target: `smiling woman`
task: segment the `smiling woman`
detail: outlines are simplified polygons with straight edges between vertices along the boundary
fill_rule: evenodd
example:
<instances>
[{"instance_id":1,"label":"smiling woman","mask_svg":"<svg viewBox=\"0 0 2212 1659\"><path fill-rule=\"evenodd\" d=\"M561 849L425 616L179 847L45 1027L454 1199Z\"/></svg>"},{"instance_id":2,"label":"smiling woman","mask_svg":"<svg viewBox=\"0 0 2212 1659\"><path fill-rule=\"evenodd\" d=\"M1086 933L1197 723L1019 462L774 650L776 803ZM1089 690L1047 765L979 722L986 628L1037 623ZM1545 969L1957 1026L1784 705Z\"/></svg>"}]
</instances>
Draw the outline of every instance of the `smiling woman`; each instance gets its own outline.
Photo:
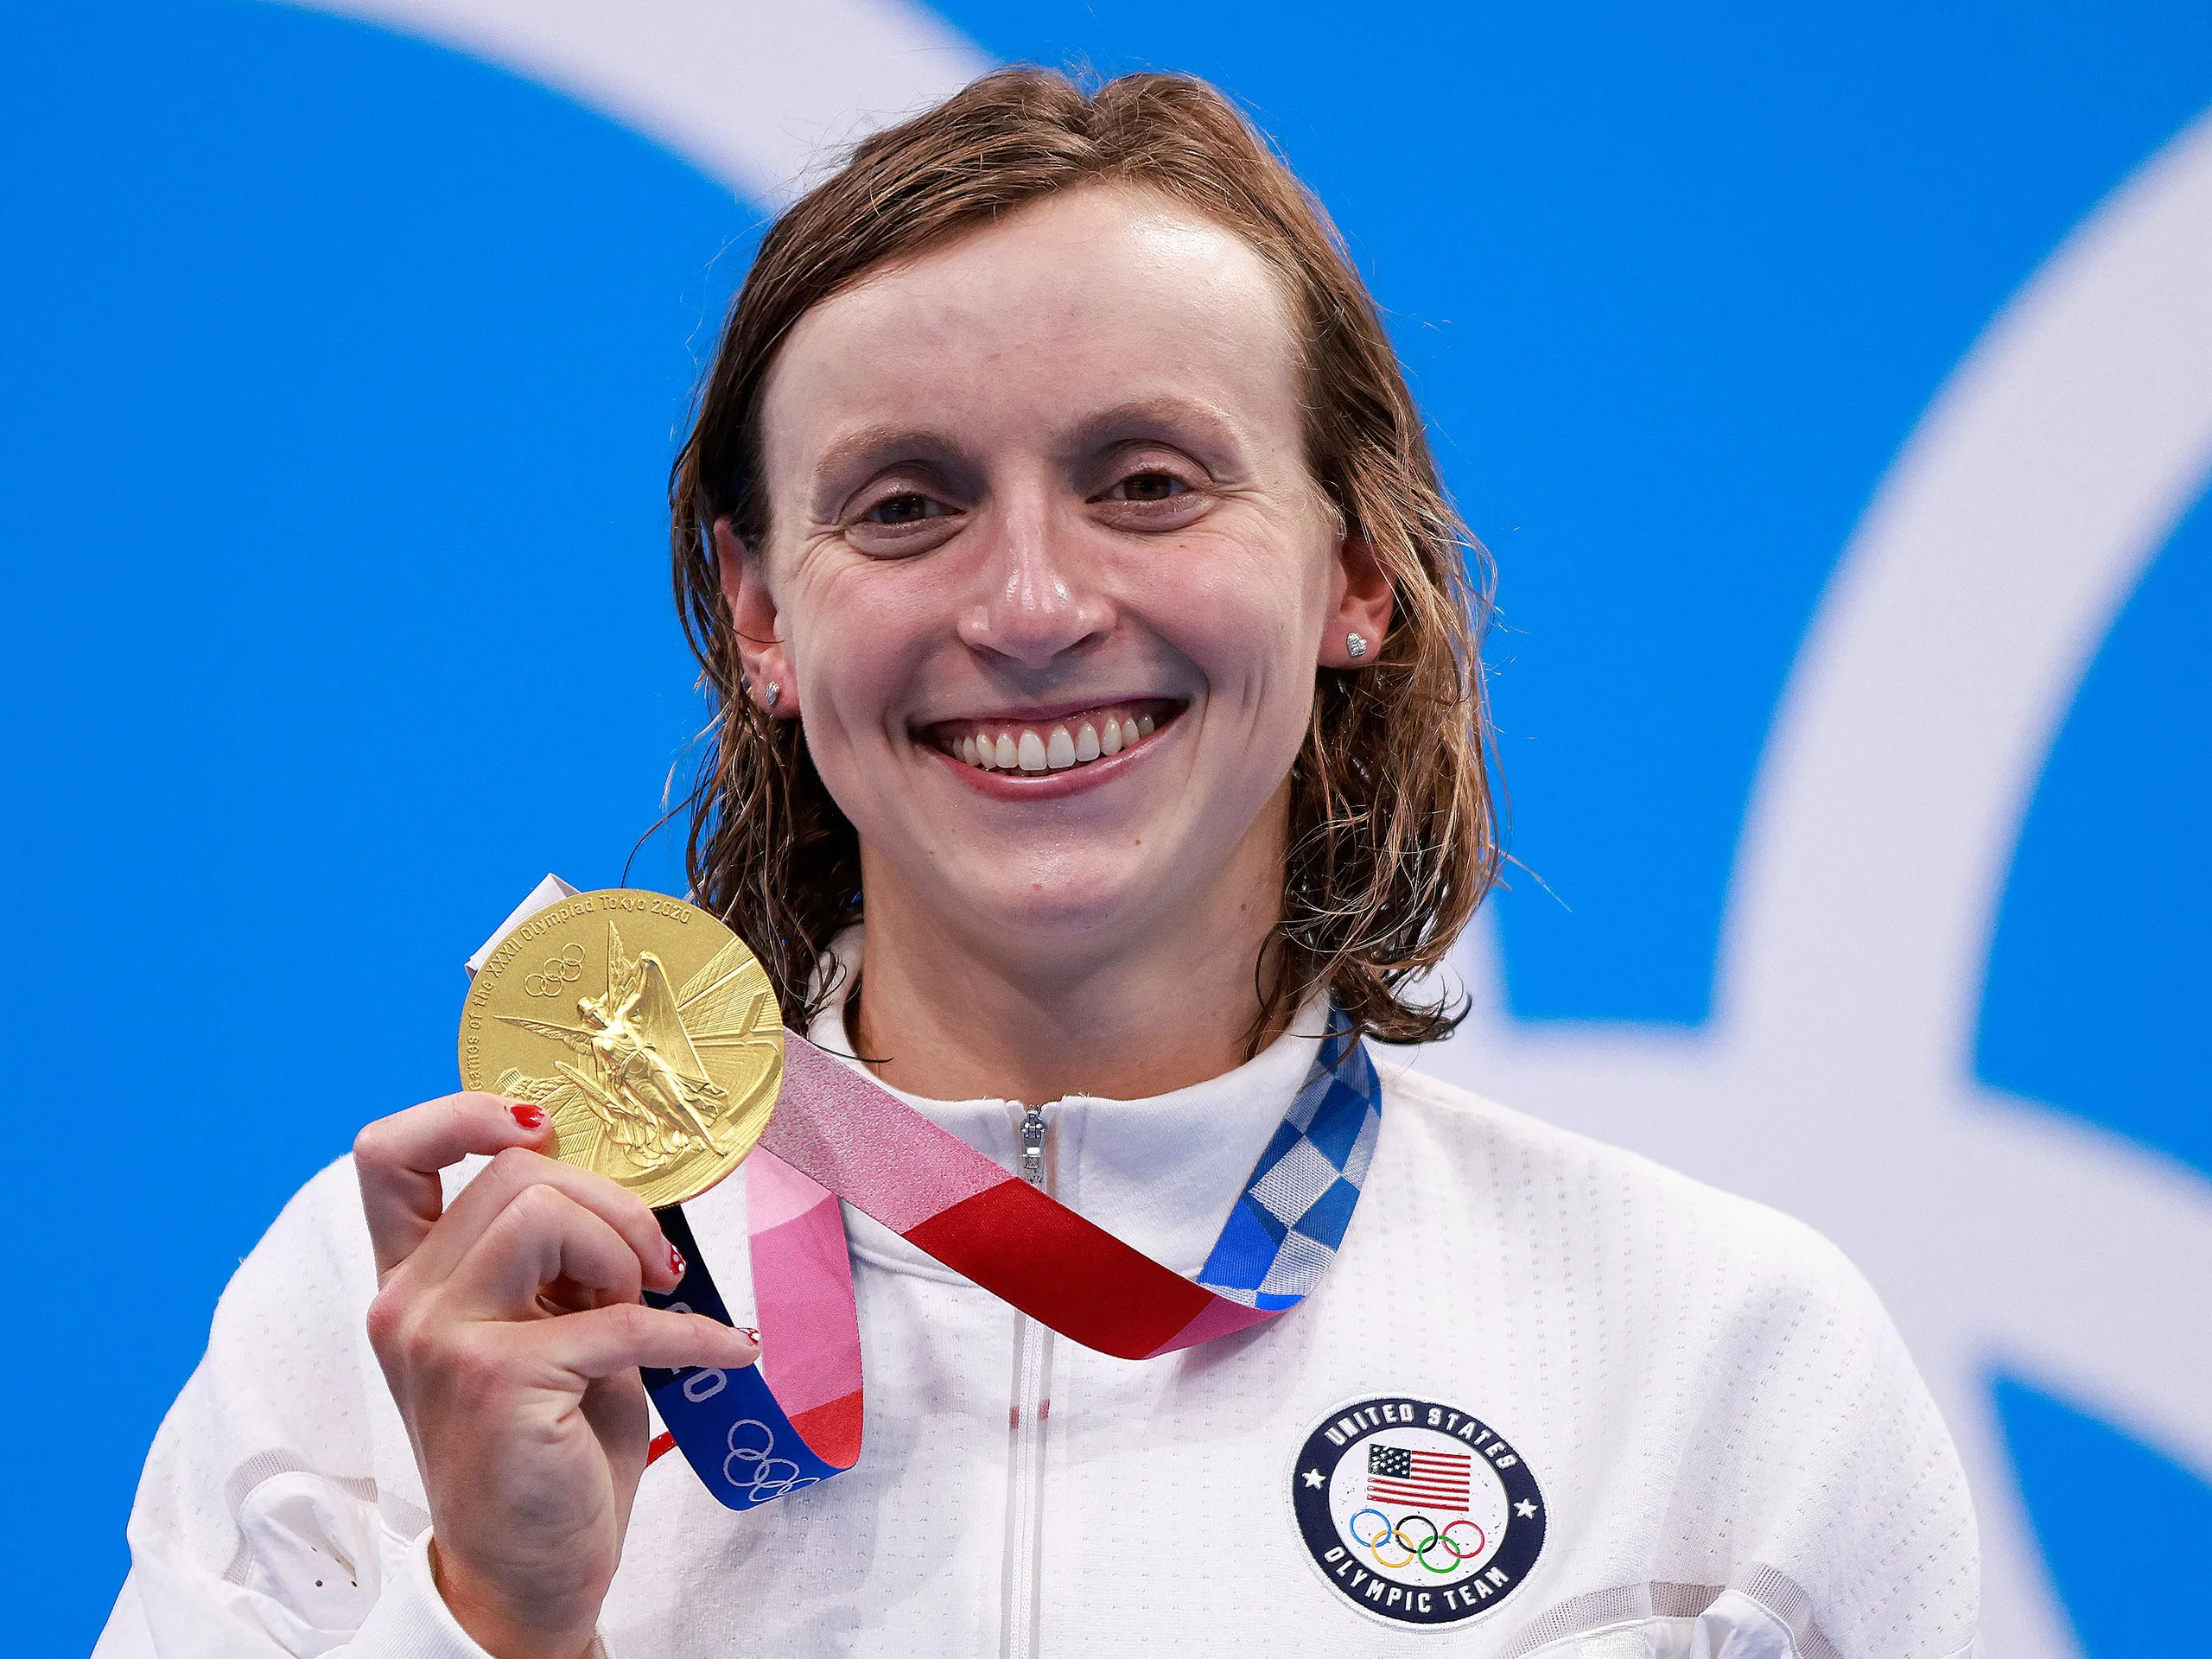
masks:
<instances>
[{"instance_id":1,"label":"smiling woman","mask_svg":"<svg viewBox=\"0 0 2212 1659\"><path fill-rule=\"evenodd\" d=\"M863 1031L888 996L894 929L949 930L1001 960L992 981L1035 983L1071 905L1090 917L1052 999L1084 1016L1052 1038L1057 1082L1151 1093L1254 1052L1310 992L1325 988L1375 1035L1421 1041L1450 1031L1447 1012L1402 999L1407 982L1437 961L1484 894L1497 868L1476 644L1486 609L1486 558L1451 510L1376 311L1315 204L1217 93L1185 78L1134 75L1086 97L1061 77L1014 72L874 139L770 232L732 319L671 491L677 580L702 666L724 695L720 757L695 802L694 883L770 953L787 1005L820 1006L819 953L867 900L873 987L858 999ZM1238 963L1233 995L1173 1036L1105 974L1189 986L1189 953ZM1031 1031L970 1001L908 1028ZM745 676L781 693L773 710L741 695ZM1007 1076L995 1053L958 1080ZM909 1037L899 1075L923 1077ZM1243 885L1217 879L1233 848ZM1109 1024L1127 1007L1147 1036ZM931 974L937 995L977 995Z\"/></svg>"},{"instance_id":2,"label":"smiling woman","mask_svg":"<svg viewBox=\"0 0 2212 1659\"><path fill-rule=\"evenodd\" d=\"M1397 1653L1409 1629L1443 1632L1459 1654L1962 1655L1974 1639L1974 1528L1955 1457L1894 1331L1848 1263L1798 1224L1373 1059L1364 1039L1434 1037L1454 1020L1418 990L1496 872L1478 658L1483 592L1375 309L1313 203L1220 96L1187 78L1135 75L1096 90L1027 70L994 76L868 143L772 230L734 308L671 488L677 588L721 718L694 808L694 894L756 945L797 1033L774 1124L738 1180L656 1217L625 1188L563 1161L538 1106L467 1093L383 1118L289 1207L226 1295L205 1362L156 1441L131 1528L135 1563L102 1653L540 1656L1299 1650ZM670 1235L733 1275L749 1251L762 1340L703 1312L721 1301ZM651 1461L661 1412L693 1469ZM628 968L673 1005L659 962Z\"/></svg>"}]
</instances>

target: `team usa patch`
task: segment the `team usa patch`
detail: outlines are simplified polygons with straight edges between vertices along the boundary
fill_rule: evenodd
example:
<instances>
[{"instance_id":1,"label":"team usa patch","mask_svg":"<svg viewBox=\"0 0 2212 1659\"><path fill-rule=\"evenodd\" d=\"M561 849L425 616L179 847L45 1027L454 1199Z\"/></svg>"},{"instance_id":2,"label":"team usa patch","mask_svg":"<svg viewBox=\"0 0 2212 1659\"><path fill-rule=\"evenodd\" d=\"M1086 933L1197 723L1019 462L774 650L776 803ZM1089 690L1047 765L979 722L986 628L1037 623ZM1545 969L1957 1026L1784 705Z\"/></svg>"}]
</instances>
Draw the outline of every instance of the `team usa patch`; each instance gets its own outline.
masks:
<instances>
[{"instance_id":1,"label":"team usa patch","mask_svg":"<svg viewBox=\"0 0 2212 1659\"><path fill-rule=\"evenodd\" d=\"M1448 1626L1495 1610L1526 1580L1542 1550L1548 1518L1538 1484L1521 1453L1475 1416L1440 1402L1406 1396L1376 1396L1350 1402L1332 1412L1307 1437L1290 1476L1293 1509L1307 1551L1322 1573L1362 1611L1392 1622L1419 1626Z\"/></svg>"}]
</instances>

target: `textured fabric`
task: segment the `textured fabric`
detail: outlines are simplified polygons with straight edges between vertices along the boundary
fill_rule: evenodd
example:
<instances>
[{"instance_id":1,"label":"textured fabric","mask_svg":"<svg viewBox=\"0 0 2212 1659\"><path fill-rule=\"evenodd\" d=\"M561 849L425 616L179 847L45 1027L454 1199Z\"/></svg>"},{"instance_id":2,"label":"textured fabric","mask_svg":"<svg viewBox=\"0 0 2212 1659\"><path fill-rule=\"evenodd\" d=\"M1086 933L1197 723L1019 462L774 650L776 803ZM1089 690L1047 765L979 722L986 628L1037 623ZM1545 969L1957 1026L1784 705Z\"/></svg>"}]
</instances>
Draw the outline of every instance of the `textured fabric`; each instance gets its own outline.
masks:
<instances>
[{"instance_id":1,"label":"textured fabric","mask_svg":"<svg viewBox=\"0 0 2212 1659\"><path fill-rule=\"evenodd\" d=\"M1971 1643L1978 1585L1973 1518L1955 1455L1900 1342L1866 1284L1833 1248L1794 1221L1420 1077L1380 1050L1386 1103L1360 1204L1332 1267L1304 1305L1264 1328L1150 1363L1118 1362L1060 1341L1044 1347L1044 1451L1027 1499L1041 1519L1033 1584L1008 1583L1010 1484L1029 1478L1010 1433L1018 1315L867 1219L847 1213L868 1374L865 1455L853 1473L748 1516L724 1511L673 1459L647 1471L601 1629L613 1659L847 1654L915 1659L999 1652L1007 1607L1033 1592L1040 1656L1118 1656L1168 1643L1216 1653L1410 1654L1951 1659ZM240 1270L217 1313L208 1354L156 1437L131 1522L132 1569L101 1656L465 1655L416 1560L428 1515L405 1439L361 1331L374 1273L350 1166L340 1161L303 1189ZM1545 1549L1524 1586L1492 1613L1435 1631L1388 1625L1357 1611L1317 1570L1291 1517L1291 1461L1307 1433L1347 1400L1396 1392L1451 1401L1512 1440L1541 1483L1549 1513ZM1306 1075L1319 1029L1309 1023L1233 1074L1148 1102L1074 1098L1049 1108L1048 1171L1064 1202L1180 1272L1196 1271ZM687 1209L700 1243L746 1310L744 1183L730 1181ZM916 1103L942 1125L1011 1168L1019 1110L1007 1103ZM356 1580L315 1586L316 1550L343 1554ZM815 1040L837 1041L833 1008Z\"/></svg>"}]
</instances>

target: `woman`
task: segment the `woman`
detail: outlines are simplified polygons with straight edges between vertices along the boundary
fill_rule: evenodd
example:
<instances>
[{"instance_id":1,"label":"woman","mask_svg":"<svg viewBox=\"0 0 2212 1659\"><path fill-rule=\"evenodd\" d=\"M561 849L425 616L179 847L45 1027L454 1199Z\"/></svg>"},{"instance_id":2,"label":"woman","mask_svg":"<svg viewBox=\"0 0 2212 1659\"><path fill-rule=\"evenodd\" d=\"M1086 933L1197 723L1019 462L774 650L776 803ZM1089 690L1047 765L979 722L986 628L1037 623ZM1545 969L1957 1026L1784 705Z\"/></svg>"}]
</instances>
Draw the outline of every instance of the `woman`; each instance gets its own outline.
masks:
<instances>
[{"instance_id":1,"label":"woman","mask_svg":"<svg viewBox=\"0 0 2212 1659\"><path fill-rule=\"evenodd\" d=\"M865 1451L851 1472L744 1514L718 1508L678 1458L646 1463L653 1422L635 1368L749 1365L750 1333L639 1301L684 1272L650 1211L611 1184L550 1160L543 1115L486 1096L450 1096L381 1121L290 1205L223 1299L207 1356L157 1439L132 1521L133 1568L101 1653L431 1655L1108 1654L1161 1647L1368 1653L1944 1656L1969 1649L1976 1601L1974 1526L1956 1459L1895 1333L1848 1264L1796 1224L1431 1082L1326 1031L1418 1042L1453 1023L1416 990L1484 894L1497 865L1466 542L1370 302L1311 200L1216 92L1186 78L1135 75L1087 95L1053 73L1000 73L868 143L771 232L734 310L672 486L677 587L721 715L692 840L695 893L761 951L790 1024L865 1067L933 1121L1161 1263L1198 1274L1245 1217L1303 1302L1272 1323L1148 1361L1109 1359L1053 1335L859 1213L846 1217L868 1376ZM700 1249L728 1277L745 1249L745 1183L728 1182L688 1207ZM1323 1084L1357 1097L1332 1148L1310 1104Z\"/></svg>"}]
</instances>

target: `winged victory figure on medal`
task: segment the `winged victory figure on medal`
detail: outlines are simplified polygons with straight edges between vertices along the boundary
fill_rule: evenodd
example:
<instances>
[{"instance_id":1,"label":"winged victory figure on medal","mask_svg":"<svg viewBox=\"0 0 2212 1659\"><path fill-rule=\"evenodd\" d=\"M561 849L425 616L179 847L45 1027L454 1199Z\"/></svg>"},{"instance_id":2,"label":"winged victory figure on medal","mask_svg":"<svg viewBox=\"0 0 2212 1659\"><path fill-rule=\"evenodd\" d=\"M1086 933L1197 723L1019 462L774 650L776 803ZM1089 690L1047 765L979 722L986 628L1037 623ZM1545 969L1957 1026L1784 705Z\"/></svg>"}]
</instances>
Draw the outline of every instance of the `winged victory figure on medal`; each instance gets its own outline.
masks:
<instances>
[{"instance_id":1,"label":"winged victory figure on medal","mask_svg":"<svg viewBox=\"0 0 2212 1659\"><path fill-rule=\"evenodd\" d=\"M711 959L679 990L671 988L663 962L650 950L626 956L616 925L609 920L606 989L577 1001L578 1027L502 1014L500 1021L563 1045L573 1058L553 1062L553 1076L535 1077L512 1067L498 1078L496 1093L542 1105L566 1135L593 1122L633 1169L647 1172L696 1147L723 1154L729 1150L721 1122L730 1107L729 1092L713 1077L701 1052L772 1046L778 1040L772 997L764 988L748 990L741 977L758 979L749 952L734 943Z\"/></svg>"}]
</instances>

